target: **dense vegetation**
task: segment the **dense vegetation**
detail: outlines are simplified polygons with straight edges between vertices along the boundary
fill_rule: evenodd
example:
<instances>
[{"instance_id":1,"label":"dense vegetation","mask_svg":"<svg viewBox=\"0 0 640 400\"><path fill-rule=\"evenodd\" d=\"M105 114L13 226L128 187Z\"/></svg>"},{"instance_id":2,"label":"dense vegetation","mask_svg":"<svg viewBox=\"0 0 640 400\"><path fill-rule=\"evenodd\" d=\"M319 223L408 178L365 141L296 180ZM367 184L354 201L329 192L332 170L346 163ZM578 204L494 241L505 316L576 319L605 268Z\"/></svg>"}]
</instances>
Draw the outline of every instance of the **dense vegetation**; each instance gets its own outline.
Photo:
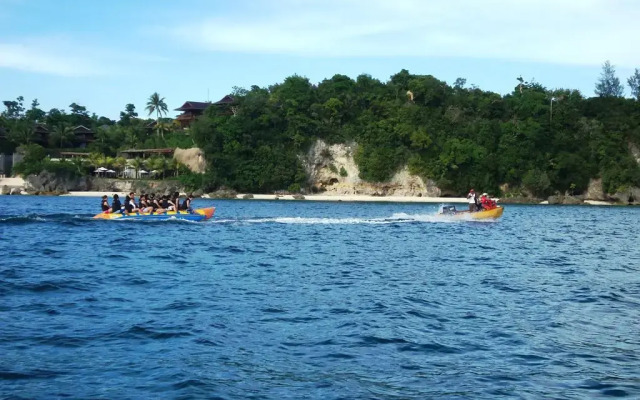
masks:
<instances>
[{"instance_id":1,"label":"dense vegetation","mask_svg":"<svg viewBox=\"0 0 640 400\"><path fill-rule=\"evenodd\" d=\"M19 97L13 101L4 101L5 110L0 114L0 153L11 153L19 149L25 156L22 162L15 166L13 172L25 175L38 173L43 170L68 175L87 174L94 168L100 166L121 172L127 164L126 159L116 156L119 150L128 149L180 147L188 148L193 146L193 140L170 118L161 118L168 111L163 99L155 93L150 96L146 109L149 115L155 114L156 120L139 118L133 104L127 104L118 121L114 121L104 117L98 117L94 112L91 116L85 107L74 103L69 106L70 112L55 108L47 112L39 108L37 99L33 100L30 109L24 107L24 97ZM179 173L180 167L172 160L168 160L163 157L154 157L146 160L137 159L130 161L129 165L137 170L147 169L159 171L158 178ZM88 158L84 160L53 162L47 156L57 157L61 151L88 152ZM94 132L93 139L86 147L78 147L83 145L73 131L75 127L82 125Z\"/></svg>"},{"instance_id":2,"label":"dense vegetation","mask_svg":"<svg viewBox=\"0 0 640 400\"><path fill-rule=\"evenodd\" d=\"M468 85L461 77L452 86L429 75L414 75L403 69L384 83L365 74L354 79L339 74L314 86L304 77L292 76L268 88L234 89L234 105L211 105L188 131L182 131L168 119L161 118L168 108L157 94L151 95L146 111L156 114L156 124L150 129L151 120L138 119L133 105L127 105L118 122L89 114L85 108L74 103L70 106L71 114L54 108L47 113L39 109L36 100L26 112L21 99L4 102L6 109L0 118L0 129L7 134L0 141L0 153L33 142L33 124L44 124L49 130L49 148L73 147L73 139L68 132L70 126L84 125L94 130L96 139L88 149L111 158L122 148L189 147L194 143L205 151L209 167L205 176L185 176L185 183L210 189L225 186L242 191L267 192L280 189L306 187L306 178L300 157L317 138L332 143L357 142L356 158L362 180L387 181L401 166L408 165L412 173L435 180L445 193L462 194L472 186L498 194L505 190L539 196L560 192L580 193L586 189L590 178L602 177L604 189L611 193L630 186L640 186L640 168L630 152L630 144L640 144L640 70L627 80L633 99L622 97L624 89L608 61L595 87L596 97L587 98L575 89L548 89L539 83L516 78L512 92L504 96Z\"/></svg>"},{"instance_id":3,"label":"dense vegetation","mask_svg":"<svg viewBox=\"0 0 640 400\"><path fill-rule=\"evenodd\" d=\"M354 141L359 145L355 157L362 179L373 182L388 180L402 165L408 165L411 172L434 180L448 193L463 194L470 186L500 194L500 185L508 184L509 190L540 196L557 191L579 193L586 189L590 178L602 177L605 190L612 193L627 186L640 186L640 170L629 149L629 143L640 143L640 104L638 100L638 74L628 80L636 99L621 98L623 90L613 68L607 62L596 88L597 97L585 98L578 90L562 89L550 90L538 83L518 78L512 93L504 96L465 85L465 79L459 79L451 86L429 75L413 75L404 70L392 76L388 82L381 82L367 75L360 75L355 80L340 74L313 86L306 77L294 76L268 88L235 89L233 110L211 106L192 128L192 138L205 150L210 166L206 181L210 187L225 185L244 191L268 191L285 188L292 184L304 185L305 177L299 157L316 138L335 143Z\"/></svg>"}]
</instances>

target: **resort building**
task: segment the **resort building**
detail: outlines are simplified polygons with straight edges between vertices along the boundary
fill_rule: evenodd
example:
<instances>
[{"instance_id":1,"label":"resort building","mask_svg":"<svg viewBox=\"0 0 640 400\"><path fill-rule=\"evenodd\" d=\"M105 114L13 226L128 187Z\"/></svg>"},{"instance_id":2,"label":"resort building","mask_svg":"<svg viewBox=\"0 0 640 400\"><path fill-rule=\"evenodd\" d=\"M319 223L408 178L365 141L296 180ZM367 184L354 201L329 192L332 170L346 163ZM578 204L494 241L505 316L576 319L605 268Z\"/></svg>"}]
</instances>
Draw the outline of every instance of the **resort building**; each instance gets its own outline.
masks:
<instances>
[{"instance_id":1,"label":"resort building","mask_svg":"<svg viewBox=\"0 0 640 400\"><path fill-rule=\"evenodd\" d=\"M86 148L88 144L94 140L94 132L90 129L82 125L74 127L73 129L78 147Z\"/></svg>"},{"instance_id":2,"label":"resort building","mask_svg":"<svg viewBox=\"0 0 640 400\"><path fill-rule=\"evenodd\" d=\"M207 102L186 101L180 108L175 109L175 111L183 111L176 119L182 128L188 128L198 116L202 115L209 106L231 106L235 100L231 95L227 95L215 103Z\"/></svg>"},{"instance_id":3,"label":"resort building","mask_svg":"<svg viewBox=\"0 0 640 400\"><path fill-rule=\"evenodd\" d=\"M140 158L144 159L159 155L167 157L173 157L174 149L172 148L162 148L160 149L130 149L121 151L118 153L126 159L131 159Z\"/></svg>"},{"instance_id":4,"label":"resort building","mask_svg":"<svg viewBox=\"0 0 640 400\"><path fill-rule=\"evenodd\" d=\"M198 116L202 115L204 111L211 103L207 102L203 102L187 101L180 108L174 109L177 111L182 111L182 114L178 115L176 120L182 128L188 128Z\"/></svg>"}]
</instances>

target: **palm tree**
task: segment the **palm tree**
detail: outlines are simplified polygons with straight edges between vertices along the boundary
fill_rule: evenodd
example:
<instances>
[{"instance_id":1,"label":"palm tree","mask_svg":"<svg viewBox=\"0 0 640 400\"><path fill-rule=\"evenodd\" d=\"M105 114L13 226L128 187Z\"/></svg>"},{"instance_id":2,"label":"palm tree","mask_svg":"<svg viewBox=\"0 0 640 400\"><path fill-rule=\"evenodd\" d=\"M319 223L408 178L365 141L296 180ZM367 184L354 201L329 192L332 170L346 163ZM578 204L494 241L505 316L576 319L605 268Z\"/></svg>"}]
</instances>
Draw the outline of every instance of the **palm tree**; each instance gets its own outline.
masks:
<instances>
[{"instance_id":1,"label":"palm tree","mask_svg":"<svg viewBox=\"0 0 640 400\"><path fill-rule=\"evenodd\" d=\"M135 174L136 178L139 178L139 171L143 166L143 160L140 158L136 158L131 161L131 165L135 170Z\"/></svg>"},{"instance_id":2,"label":"palm tree","mask_svg":"<svg viewBox=\"0 0 640 400\"><path fill-rule=\"evenodd\" d=\"M50 143L54 146L61 148L65 148L65 144L72 145L75 138L75 135L72 128L66 125L62 124L57 126L50 136Z\"/></svg>"},{"instance_id":3,"label":"palm tree","mask_svg":"<svg viewBox=\"0 0 640 400\"><path fill-rule=\"evenodd\" d=\"M164 101L164 97L160 98L159 94L155 91L150 97L145 109L148 111L148 116L155 112L156 114L156 126L158 130L157 132L160 137L161 133L163 138L162 132L160 128L160 122L159 120L163 114L168 114L168 107Z\"/></svg>"},{"instance_id":4,"label":"palm tree","mask_svg":"<svg viewBox=\"0 0 640 400\"><path fill-rule=\"evenodd\" d=\"M88 163L88 161L82 158L78 157L71 159L71 163L76 167L76 169L80 175L84 175L87 169Z\"/></svg>"},{"instance_id":5,"label":"palm tree","mask_svg":"<svg viewBox=\"0 0 640 400\"><path fill-rule=\"evenodd\" d=\"M164 180L166 171L168 165L167 160L165 157L160 156L155 160L155 164L154 169L159 170L162 172L162 177Z\"/></svg>"},{"instance_id":6,"label":"palm tree","mask_svg":"<svg viewBox=\"0 0 640 400\"><path fill-rule=\"evenodd\" d=\"M100 153L90 153L89 158L88 156L89 163L91 167L96 168L100 167L103 159L104 155Z\"/></svg>"},{"instance_id":7,"label":"palm tree","mask_svg":"<svg viewBox=\"0 0 640 400\"><path fill-rule=\"evenodd\" d=\"M126 167L127 163L127 160L123 157L116 157L114 161L114 169L115 167L116 171L123 172Z\"/></svg>"},{"instance_id":8,"label":"palm tree","mask_svg":"<svg viewBox=\"0 0 640 400\"><path fill-rule=\"evenodd\" d=\"M179 164L175 158L173 158L169 160L167 164L168 169L174 171L174 176L176 176L176 178L179 174Z\"/></svg>"}]
</instances>

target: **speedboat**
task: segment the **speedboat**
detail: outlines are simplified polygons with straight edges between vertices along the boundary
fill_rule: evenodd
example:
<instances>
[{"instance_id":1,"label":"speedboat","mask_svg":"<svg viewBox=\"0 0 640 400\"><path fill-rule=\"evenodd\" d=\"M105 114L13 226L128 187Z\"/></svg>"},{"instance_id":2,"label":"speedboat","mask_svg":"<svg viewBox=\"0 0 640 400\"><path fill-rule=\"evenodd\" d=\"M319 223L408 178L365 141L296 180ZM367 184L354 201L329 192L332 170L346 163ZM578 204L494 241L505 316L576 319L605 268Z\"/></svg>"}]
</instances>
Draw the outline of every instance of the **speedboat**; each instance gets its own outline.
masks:
<instances>
[{"instance_id":1,"label":"speedboat","mask_svg":"<svg viewBox=\"0 0 640 400\"><path fill-rule=\"evenodd\" d=\"M455 218L466 219L480 220L485 219L496 219L501 217L505 208L498 206L494 208L473 212L465 211L457 211L454 205L444 205L440 207L438 214L439 216L443 216Z\"/></svg>"},{"instance_id":2,"label":"speedboat","mask_svg":"<svg viewBox=\"0 0 640 400\"><path fill-rule=\"evenodd\" d=\"M151 220L155 221L160 220L176 220L199 221L204 221L212 218L215 212L215 207L210 207L206 208L194 209L193 212L185 211L169 211L161 214L147 213L134 213L130 214L118 213L101 213L94 216L93 219L116 220Z\"/></svg>"}]
</instances>

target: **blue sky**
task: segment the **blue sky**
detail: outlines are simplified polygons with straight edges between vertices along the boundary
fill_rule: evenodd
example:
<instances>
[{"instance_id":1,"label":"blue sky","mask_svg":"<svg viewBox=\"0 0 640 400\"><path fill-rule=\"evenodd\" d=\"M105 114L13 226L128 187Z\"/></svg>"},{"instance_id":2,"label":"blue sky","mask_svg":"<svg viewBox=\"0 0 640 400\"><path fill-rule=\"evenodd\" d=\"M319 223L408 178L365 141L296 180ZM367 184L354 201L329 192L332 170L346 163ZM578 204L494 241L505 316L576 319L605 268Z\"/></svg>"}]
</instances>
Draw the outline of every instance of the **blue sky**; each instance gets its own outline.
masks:
<instances>
[{"instance_id":1,"label":"blue sky","mask_svg":"<svg viewBox=\"0 0 640 400\"><path fill-rule=\"evenodd\" d=\"M28 104L37 97L43 109L66 108L73 102L86 106L90 111L116 119L126 103L134 103L142 116L147 97L156 90L173 110L187 100L216 101L235 87L268 86L294 74L305 76L315 83L339 73L354 77L364 72L383 81L404 68L415 74L430 74L451 84L458 76L481 88L504 94L513 90L518 76L535 80L549 88L574 88L591 97L604 60L611 60L623 84L640 64L637 42L640 37L640 1L633 0L237 0L146 1L0 0L0 100L10 100L22 94Z\"/></svg>"}]
</instances>

